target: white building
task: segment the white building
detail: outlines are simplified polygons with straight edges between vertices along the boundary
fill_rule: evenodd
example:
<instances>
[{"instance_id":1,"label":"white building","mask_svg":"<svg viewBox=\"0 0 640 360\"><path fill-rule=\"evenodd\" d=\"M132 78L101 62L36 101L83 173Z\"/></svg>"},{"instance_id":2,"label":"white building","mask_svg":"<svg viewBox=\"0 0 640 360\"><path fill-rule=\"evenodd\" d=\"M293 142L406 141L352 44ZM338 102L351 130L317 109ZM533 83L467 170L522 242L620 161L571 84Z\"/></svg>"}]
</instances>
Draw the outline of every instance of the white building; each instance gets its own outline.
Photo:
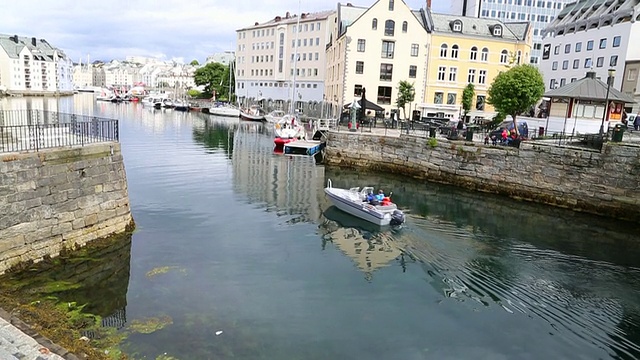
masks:
<instances>
[{"instance_id":1,"label":"white building","mask_svg":"<svg viewBox=\"0 0 640 360\"><path fill-rule=\"evenodd\" d=\"M427 28L424 9L414 11L409 8L404 1L379 0L370 7L357 7L350 4L338 4L337 12L330 17L331 30L327 52L326 98L333 106L333 114L339 113L342 108L361 96L362 89L366 89L366 99L385 109L386 116L397 109L396 102L398 95L398 83L403 80L413 83L416 91L414 104L408 105L414 108L424 97L426 76L427 46L430 37Z\"/></svg>"},{"instance_id":2,"label":"white building","mask_svg":"<svg viewBox=\"0 0 640 360\"><path fill-rule=\"evenodd\" d=\"M219 63L228 66L235 60L235 53L232 51L227 51L223 52L217 53L211 55L206 58L206 63Z\"/></svg>"},{"instance_id":3,"label":"white building","mask_svg":"<svg viewBox=\"0 0 640 360\"><path fill-rule=\"evenodd\" d=\"M63 51L52 46L45 40L32 37L22 37L15 35L11 36L0 34L0 85L10 93L30 95L57 94L67 94L73 92L73 65L71 60L65 55Z\"/></svg>"},{"instance_id":4,"label":"white building","mask_svg":"<svg viewBox=\"0 0 640 360\"><path fill-rule=\"evenodd\" d=\"M568 5L546 29L542 59L540 69L544 76L547 89L559 87L583 77L586 72L591 69L596 73L596 77L606 82L608 77L607 72L613 68L616 72L612 86L621 91L625 70L625 62L640 60L640 49L637 45L640 41L640 24L637 22L640 10L640 0L582 0Z\"/></svg>"},{"instance_id":5,"label":"white building","mask_svg":"<svg viewBox=\"0 0 640 360\"><path fill-rule=\"evenodd\" d=\"M252 26L237 30L236 62L236 94L241 102L266 100L263 105L287 110L289 101L295 99L297 108L302 108L303 103L315 103L323 100L325 71L325 48L329 32L326 20L333 11L325 11L316 13L304 13L299 16L287 14L283 17L277 16L271 20L261 24L257 22Z\"/></svg>"},{"instance_id":6,"label":"white building","mask_svg":"<svg viewBox=\"0 0 640 360\"><path fill-rule=\"evenodd\" d=\"M120 62L115 60L110 63L105 65L104 69L105 75L105 80L107 87L124 87L129 88L140 82L140 75L139 70L143 67L136 63Z\"/></svg>"},{"instance_id":7,"label":"white building","mask_svg":"<svg viewBox=\"0 0 640 360\"><path fill-rule=\"evenodd\" d=\"M157 78L155 80L157 84L161 84L177 91L194 88L195 87L194 76L196 69L197 68L191 65L176 64L176 65L157 74Z\"/></svg>"},{"instance_id":8,"label":"white building","mask_svg":"<svg viewBox=\"0 0 640 360\"><path fill-rule=\"evenodd\" d=\"M451 14L456 15L498 19L506 23L513 22L529 21L532 25L533 30L533 46L530 59L530 63L535 64L539 64L542 53L542 41L544 28L551 23L570 0L452 0L450 4Z\"/></svg>"}]
</instances>

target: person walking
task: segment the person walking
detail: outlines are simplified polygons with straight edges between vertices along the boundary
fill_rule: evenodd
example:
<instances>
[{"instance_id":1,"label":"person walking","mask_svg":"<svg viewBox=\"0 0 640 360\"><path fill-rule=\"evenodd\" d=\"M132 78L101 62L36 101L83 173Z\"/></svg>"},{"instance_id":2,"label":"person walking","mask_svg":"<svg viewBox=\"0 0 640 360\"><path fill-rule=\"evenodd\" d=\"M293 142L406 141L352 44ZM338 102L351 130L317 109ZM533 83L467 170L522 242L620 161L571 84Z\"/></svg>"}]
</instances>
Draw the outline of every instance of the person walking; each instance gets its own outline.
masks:
<instances>
[{"instance_id":1,"label":"person walking","mask_svg":"<svg viewBox=\"0 0 640 360\"><path fill-rule=\"evenodd\" d=\"M637 115L635 118L633 123L635 131L636 130L640 130L640 115Z\"/></svg>"}]
</instances>

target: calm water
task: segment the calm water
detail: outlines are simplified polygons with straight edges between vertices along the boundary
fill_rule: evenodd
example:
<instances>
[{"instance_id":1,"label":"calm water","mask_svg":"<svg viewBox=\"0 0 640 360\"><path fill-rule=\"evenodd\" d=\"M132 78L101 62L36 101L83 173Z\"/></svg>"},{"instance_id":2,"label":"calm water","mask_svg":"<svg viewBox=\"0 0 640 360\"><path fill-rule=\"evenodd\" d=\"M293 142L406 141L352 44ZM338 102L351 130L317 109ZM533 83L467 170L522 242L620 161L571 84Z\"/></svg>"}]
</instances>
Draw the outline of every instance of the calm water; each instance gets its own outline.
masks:
<instances>
[{"instance_id":1,"label":"calm water","mask_svg":"<svg viewBox=\"0 0 640 360\"><path fill-rule=\"evenodd\" d=\"M273 155L272 135L263 125L199 114L147 109L135 104L96 104L88 94L70 99L14 99L0 103L5 108L47 108L121 119L121 137L133 214L138 227L130 242L99 255L103 262L62 269L54 276L82 282L82 289L62 295L88 302L91 310L105 317L105 324L126 331L132 322L152 318L171 319L171 324L153 333L129 335L123 347L137 358L152 359L163 353L182 359L591 359L640 358L640 239L637 225L558 210L387 175L325 169L310 158ZM337 187L372 185L392 191L394 199L410 216L402 229L377 229L330 206L321 189L329 177Z\"/></svg>"}]
</instances>

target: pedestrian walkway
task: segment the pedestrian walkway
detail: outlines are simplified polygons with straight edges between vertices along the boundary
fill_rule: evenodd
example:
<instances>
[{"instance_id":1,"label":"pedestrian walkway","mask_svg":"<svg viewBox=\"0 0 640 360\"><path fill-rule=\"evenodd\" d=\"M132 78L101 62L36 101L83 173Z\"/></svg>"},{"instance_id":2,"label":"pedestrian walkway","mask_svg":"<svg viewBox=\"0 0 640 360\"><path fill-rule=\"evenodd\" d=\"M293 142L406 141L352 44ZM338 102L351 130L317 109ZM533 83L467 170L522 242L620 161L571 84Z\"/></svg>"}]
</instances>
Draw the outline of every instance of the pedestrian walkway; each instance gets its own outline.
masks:
<instances>
[{"instance_id":1,"label":"pedestrian walkway","mask_svg":"<svg viewBox=\"0 0 640 360\"><path fill-rule=\"evenodd\" d=\"M4 310L0 309L0 360L74 360L79 359L74 355L70 354L64 349L54 344L49 340L41 336L31 329L27 324L12 316Z\"/></svg>"}]
</instances>

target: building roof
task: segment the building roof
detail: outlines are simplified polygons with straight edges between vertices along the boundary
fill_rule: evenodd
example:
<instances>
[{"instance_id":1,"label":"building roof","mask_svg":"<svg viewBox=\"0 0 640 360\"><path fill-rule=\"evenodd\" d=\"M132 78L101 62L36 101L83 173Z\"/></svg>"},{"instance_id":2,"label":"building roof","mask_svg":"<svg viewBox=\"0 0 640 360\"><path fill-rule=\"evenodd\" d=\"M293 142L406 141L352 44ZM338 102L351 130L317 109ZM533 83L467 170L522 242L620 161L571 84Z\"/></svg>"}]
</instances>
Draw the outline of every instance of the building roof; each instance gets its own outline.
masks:
<instances>
[{"instance_id":1,"label":"building roof","mask_svg":"<svg viewBox=\"0 0 640 360\"><path fill-rule=\"evenodd\" d=\"M26 47L31 51L36 59L44 61L46 60L51 61L56 51L62 55L62 51L50 45L46 40L33 37L28 37L13 35L0 34L0 45L10 58L18 58L21 51Z\"/></svg>"},{"instance_id":2,"label":"building roof","mask_svg":"<svg viewBox=\"0 0 640 360\"><path fill-rule=\"evenodd\" d=\"M298 16L295 14L291 15L288 11L285 16L276 16L272 19L263 23L256 22L253 26L244 27L236 30L237 32L252 29L256 29L274 26L274 25L278 24L296 24L298 20ZM326 18L334 12L333 10L327 10L313 13L302 13L300 20L301 23L327 19Z\"/></svg>"},{"instance_id":3,"label":"building roof","mask_svg":"<svg viewBox=\"0 0 640 360\"><path fill-rule=\"evenodd\" d=\"M338 3L338 18L340 22L339 27L338 36L342 36L346 31L347 27L349 26L361 17L367 11L375 6L379 0L377 0L374 4L368 7L360 6L355 6L350 3L344 4ZM422 27L428 31L428 22L424 13L423 9L415 10L410 10L411 12L422 26Z\"/></svg>"},{"instance_id":4,"label":"building roof","mask_svg":"<svg viewBox=\"0 0 640 360\"><path fill-rule=\"evenodd\" d=\"M544 31L545 34L558 32L559 35L566 33L571 33L577 31L584 31L618 23L632 21L635 16L640 0L579 0L566 5L552 22L548 24Z\"/></svg>"},{"instance_id":5,"label":"building roof","mask_svg":"<svg viewBox=\"0 0 640 360\"><path fill-rule=\"evenodd\" d=\"M501 38L511 40L518 40L522 41L526 40L530 24L526 22L505 23L497 19L492 19L460 16L445 14L431 13L431 17L432 25L431 30L436 33L447 33L468 35L495 38L500 38L493 35L493 27L499 24L503 29ZM462 32L453 31L452 23L459 20L462 24Z\"/></svg>"},{"instance_id":6,"label":"building roof","mask_svg":"<svg viewBox=\"0 0 640 360\"><path fill-rule=\"evenodd\" d=\"M577 80L559 88L548 91L544 95L545 97L556 98L570 98L586 100L607 100L607 84L595 77L595 72L589 71L584 78ZM635 101L632 96L623 93L612 87L610 87L608 97L609 100L628 103L634 103Z\"/></svg>"}]
</instances>

